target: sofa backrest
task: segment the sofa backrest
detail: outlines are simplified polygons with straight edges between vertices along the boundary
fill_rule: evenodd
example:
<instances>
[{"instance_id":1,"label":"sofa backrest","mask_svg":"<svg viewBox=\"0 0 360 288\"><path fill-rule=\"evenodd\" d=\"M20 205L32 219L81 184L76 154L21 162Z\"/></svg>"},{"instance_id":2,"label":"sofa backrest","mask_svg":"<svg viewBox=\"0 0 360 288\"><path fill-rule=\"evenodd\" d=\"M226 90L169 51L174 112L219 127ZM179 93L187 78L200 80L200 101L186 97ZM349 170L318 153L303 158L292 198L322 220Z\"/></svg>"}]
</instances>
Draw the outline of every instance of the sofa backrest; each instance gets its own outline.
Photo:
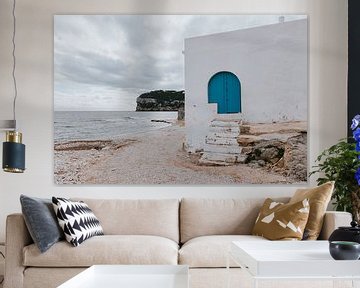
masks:
<instances>
[{"instance_id":1,"label":"sofa backrest","mask_svg":"<svg viewBox=\"0 0 360 288\"><path fill-rule=\"evenodd\" d=\"M205 199L185 198L181 200L180 209L180 239L182 244L189 240L196 237L208 235L244 235L251 234L254 224L260 209L265 199ZM281 199L273 199L282 202L288 202L289 198L283 198Z\"/></svg>"},{"instance_id":2,"label":"sofa backrest","mask_svg":"<svg viewBox=\"0 0 360 288\"><path fill-rule=\"evenodd\" d=\"M110 199L83 199L77 198L73 200L80 200L85 202L94 213L99 220L104 231L104 235L152 235L165 237L179 243L179 199L142 199L138 200Z\"/></svg>"}]
</instances>

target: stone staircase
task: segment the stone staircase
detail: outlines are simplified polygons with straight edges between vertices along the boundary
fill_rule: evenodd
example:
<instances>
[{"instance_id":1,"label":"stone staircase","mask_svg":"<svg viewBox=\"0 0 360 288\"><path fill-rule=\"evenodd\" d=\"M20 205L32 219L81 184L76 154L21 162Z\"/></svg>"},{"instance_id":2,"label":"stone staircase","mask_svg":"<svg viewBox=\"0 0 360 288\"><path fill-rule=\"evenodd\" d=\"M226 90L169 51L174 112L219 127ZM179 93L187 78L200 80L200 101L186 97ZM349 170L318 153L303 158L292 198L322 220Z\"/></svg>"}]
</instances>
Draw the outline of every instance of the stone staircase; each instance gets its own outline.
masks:
<instances>
[{"instance_id":1,"label":"stone staircase","mask_svg":"<svg viewBox=\"0 0 360 288\"><path fill-rule=\"evenodd\" d=\"M245 163L246 155L241 154L242 149L239 145L237 139L240 133L240 128L241 120L224 120L216 119L211 122L209 132L205 139L205 143L203 154L199 160L199 164L204 165L209 165L226 166L233 165L237 163Z\"/></svg>"}]
</instances>

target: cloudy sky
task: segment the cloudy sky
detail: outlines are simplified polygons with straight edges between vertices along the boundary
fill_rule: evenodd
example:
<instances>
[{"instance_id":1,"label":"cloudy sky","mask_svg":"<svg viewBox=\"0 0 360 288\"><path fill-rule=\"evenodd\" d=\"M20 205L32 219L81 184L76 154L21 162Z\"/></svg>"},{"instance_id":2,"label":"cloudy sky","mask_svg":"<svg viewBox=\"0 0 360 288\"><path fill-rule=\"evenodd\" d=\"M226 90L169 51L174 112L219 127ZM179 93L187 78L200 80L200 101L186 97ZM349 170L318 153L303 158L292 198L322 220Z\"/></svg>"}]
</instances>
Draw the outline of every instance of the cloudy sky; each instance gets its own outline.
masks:
<instances>
[{"instance_id":1,"label":"cloudy sky","mask_svg":"<svg viewBox=\"0 0 360 288\"><path fill-rule=\"evenodd\" d=\"M54 109L58 111L62 110L77 111L99 110L108 111L134 111L136 106L136 99L140 94L148 91L161 89L180 90L184 89L184 57L182 53L184 45L184 38L228 31L275 23L279 22L279 15L153 15L55 15L54 20ZM304 16L286 15L285 21L304 18Z\"/></svg>"}]
</instances>

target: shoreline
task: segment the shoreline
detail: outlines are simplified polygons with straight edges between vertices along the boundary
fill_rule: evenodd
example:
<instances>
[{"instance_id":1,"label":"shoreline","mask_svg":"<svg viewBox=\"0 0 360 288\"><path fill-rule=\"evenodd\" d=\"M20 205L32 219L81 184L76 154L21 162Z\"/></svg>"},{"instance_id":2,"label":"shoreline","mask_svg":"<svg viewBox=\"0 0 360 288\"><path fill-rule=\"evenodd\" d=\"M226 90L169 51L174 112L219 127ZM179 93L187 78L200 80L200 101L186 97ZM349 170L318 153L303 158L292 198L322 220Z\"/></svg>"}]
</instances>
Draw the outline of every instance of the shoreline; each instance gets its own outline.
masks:
<instances>
[{"instance_id":1,"label":"shoreline","mask_svg":"<svg viewBox=\"0 0 360 288\"><path fill-rule=\"evenodd\" d=\"M155 184L174 185L183 185L187 184L198 185L275 184L306 184L302 182L294 182L288 177L267 171L262 168L254 168L242 163L232 166L202 166L197 164L198 155L188 153L182 148L185 140L185 128L182 121L176 121L171 125L143 133L134 134L130 137L125 137L121 139L107 140L72 141L54 144L54 178L56 184L107 184L130 185L151 185Z\"/></svg>"},{"instance_id":2,"label":"shoreline","mask_svg":"<svg viewBox=\"0 0 360 288\"><path fill-rule=\"evenodd\" d=\"M167 124L166 126L163 126L143 132L143 131L128 133L123 134L119 135L112 139L108 138L100 139L76 139L62 140L58 140L54 139L54 148L55 148L61 145L67 144L78 143L80 142L89 143L90 146L92 142L115 142L125 140L129 138L133 138L139 135L140 134L145 134L154 132L163 129L167 128L174 125L184 126L184 120L170 119L164 120L150 119L150 122L155 122Z\"/></svg>"}]
</instances>

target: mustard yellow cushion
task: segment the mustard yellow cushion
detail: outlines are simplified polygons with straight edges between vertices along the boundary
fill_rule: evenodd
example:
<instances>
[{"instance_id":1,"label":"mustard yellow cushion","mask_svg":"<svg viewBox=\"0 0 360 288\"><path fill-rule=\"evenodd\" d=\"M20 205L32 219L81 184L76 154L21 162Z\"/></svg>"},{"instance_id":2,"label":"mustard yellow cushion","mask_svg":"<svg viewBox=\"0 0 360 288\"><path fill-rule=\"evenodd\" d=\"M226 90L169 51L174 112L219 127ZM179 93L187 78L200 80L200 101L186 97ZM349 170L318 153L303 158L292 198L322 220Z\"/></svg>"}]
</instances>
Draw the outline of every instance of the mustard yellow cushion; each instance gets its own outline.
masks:
<instances>
[{"instance_id":1,"label":"mustard yellow cushion","mask_svg":"<svg viewBox=\"0 0 360 288\"><path fill-rule=\"evenodd\" d=\"M331 181L314 188L302 189L297 190L294 195L291 199L289 203L294 203L308 198L310 206L310 211L308 221L306 225L305 230L304 240L316 240L320 233L322 228L324 215L331 198L334 187L334 181Z\"/></svg>"},{"instance_id":2,"label":"mustard yellow cushion","mask_svg":"<svg viewBox=\"0 0 360 288\"><path fill-rule=\"evenodd\" d=\"M287 204L276 202L269 198L265 200L265 201L260 211L252 232L253 235L262 236L270 240L301 240L302 238L309 214L309 204L307 199L295 203Z\"/></svg>"}]
</instances>

